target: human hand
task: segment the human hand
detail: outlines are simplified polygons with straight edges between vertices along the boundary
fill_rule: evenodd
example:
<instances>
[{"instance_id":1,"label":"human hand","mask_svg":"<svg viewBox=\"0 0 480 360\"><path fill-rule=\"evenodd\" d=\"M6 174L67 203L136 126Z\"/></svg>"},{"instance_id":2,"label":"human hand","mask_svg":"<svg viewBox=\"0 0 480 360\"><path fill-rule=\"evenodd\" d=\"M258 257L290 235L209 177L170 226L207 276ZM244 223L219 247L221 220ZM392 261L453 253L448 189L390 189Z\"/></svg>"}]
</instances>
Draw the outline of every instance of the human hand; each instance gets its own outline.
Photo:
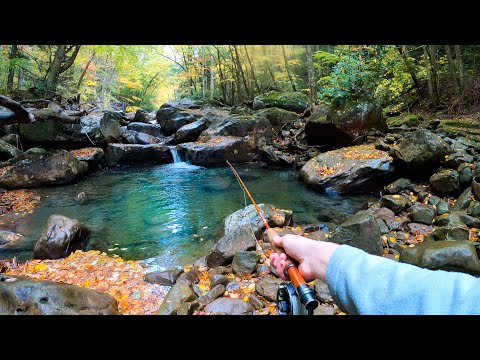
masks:
<instances>
[{"instance_id":1,"label":"human hand","mask_svg":"<svg viewBox=\"0 0 480 360\"><path fill-rule=\"evenodd\" d=\"M334 252L340 245L330 242L316 241L301 236L290 234L281 237L277 236L273 238L276 245L282 247L288 255L299 262L298 269L307 282L311 281L318 278L325 282L326 280L326 272L329 261ZM278 254L273 252L270 257L270 262L282 279L287 280L284 274L284 270L286 265L286 257L285 253Z\"/></svg>"}]
</instances>

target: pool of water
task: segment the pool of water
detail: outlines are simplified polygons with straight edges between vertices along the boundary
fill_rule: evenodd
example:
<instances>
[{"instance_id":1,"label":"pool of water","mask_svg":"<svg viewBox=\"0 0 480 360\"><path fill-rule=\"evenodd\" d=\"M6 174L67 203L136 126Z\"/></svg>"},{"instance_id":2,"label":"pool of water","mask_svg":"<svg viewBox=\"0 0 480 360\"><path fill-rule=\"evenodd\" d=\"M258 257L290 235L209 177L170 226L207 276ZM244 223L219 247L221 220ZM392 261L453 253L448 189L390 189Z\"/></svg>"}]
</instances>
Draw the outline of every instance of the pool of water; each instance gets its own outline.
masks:
<instances>
[{"instance_id":1,"label":"pool of water","mask_svg":"<svg viewBox=\"0 0 480 360\"><path fill-rule=\"evenodd\" d=\"M43 230L49 215L58 214L77 219L88 225L93 230L89 247L111 254L117 254L123 258L135 260L155 257L155 262L163 267L183 266L206 254L213 244L213 237L223 218L244 206L244 194L229 167L205 168L180 163L146 167L133 167L96 174L74 185L36 190L41 196L42 201L34 213L19 220L9 228L24 235L26 239L11 249L0 251L0 259L16 257L21 261L31 258L33 247ZM305 188L291 171L268 170L254 164L235 166L258 203L270 203L276 206L294 210L294 222L318 224L330 221L339 222L347 216L356 212L372 196L354 196L346 197L321 195ZM85 191L89 201L85 204L76 203L76 194Z\"/></svg>"}]
</instances>

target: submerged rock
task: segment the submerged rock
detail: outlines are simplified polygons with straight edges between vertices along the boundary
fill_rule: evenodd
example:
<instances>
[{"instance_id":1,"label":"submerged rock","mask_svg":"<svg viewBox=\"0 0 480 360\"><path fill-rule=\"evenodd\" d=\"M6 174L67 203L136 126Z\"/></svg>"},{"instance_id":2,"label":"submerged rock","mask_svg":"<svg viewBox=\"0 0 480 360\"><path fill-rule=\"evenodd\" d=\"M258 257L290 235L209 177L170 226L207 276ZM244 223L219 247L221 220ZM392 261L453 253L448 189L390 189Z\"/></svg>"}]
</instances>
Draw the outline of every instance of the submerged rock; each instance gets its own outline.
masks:
<instances>
[{"instance_id":1,"label":"submerged rock","mask_svg":"<svg viewBox=\"0 0 480 360\"><path fill-rule=\"evenodd\" d=\"M77 250L85 250L91 233L91 231L86 225L75 219L71 219L61 215L51 215L48 220L44 231L35 245L33 252L33 258L38 259L57 259L66 257L71 253Z\"/></svg>"},{"instance_id":2,"label":"submerged rock","mask_svg":"<svg viewBox=\"0 0 480 360\"><path fill-rule=\"evenodd\" d=\"M4 230L0 230L0 249L4 249L10 247L18 242L24 238L23 235L10 231Z\"/></svg>"},{"instance_id":3,"label":"submerged rock","mask_svg":"<svg viewBox=\"0 0 480 360\"><path fill-rule=\"evenodd\" d=\"M323 153L314 158L310 159L300 170L299 178L308 186L317 190L323 191L329 189L343 193L357 193L368 192L377 188L385 182L394 169L392 165L392 159L386 152L375 149L373 145L363 145L359 146L349 147Z\"/></svg>"},{"instance_id":4,"label":"submerged rock","mask_svg":"<svg viewBox=\"0 0 480 360\"><path fill-rule=\"evenodd\" d=\"M0 274L0 315L115 315L118 311L117 301L110 295L82 287L49 281L40 281L25 277Z\"/></svg>"}]
</instances>

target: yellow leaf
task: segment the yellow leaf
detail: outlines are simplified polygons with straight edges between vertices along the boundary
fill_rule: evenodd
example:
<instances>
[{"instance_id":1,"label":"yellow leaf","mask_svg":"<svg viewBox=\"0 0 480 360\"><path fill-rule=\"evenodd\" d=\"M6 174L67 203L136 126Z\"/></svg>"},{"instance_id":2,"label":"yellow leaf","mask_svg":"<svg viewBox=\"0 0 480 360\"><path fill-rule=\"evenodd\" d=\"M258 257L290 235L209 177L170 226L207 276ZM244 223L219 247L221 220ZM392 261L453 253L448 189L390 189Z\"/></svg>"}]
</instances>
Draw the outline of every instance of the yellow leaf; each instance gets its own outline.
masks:
<instances>
[{"instance_id":1,"label":"yellow leaf","mask_svg":"<svg viewBox=\"0 0 480 360\"><path fill-rule=\"evenodd\" d=\"M43 263L42 263L38 265L37 265L34 267L34 271L41 271L47 269L47 265Z\"/></svg>"},{"instance_id":2,"label":"yellow leaf","mask_svg":"<svg viewBox=\"0 0 480 360\"><path fill-rule=\"evenodd\" d=\"M244 296L242 300L246 302L248 302L248 296Z\"/></svg>"}]
</instances>

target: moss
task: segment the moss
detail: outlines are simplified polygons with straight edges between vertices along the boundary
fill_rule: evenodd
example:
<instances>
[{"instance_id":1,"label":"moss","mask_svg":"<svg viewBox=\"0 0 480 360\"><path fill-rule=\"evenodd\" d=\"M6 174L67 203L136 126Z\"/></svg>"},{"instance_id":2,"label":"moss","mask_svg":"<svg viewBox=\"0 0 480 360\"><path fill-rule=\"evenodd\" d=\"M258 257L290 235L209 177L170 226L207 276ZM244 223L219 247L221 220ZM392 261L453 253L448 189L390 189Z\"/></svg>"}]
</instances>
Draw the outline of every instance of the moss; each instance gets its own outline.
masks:
<instances>
[{"instance_id":1,"label":"moss","mask_svg":"<svg viewBox=\"0 0 480 360\"><path fill-rule=\"evenodd\" d=\"M296 113L275 107L271 107L269 108L263 109L257 112L258 115L266 117L270 122L274 126L280 126L286 123L294 121L299 118Z\"/></svg>"},{"instance_id":2,"label":"moss","mask_svg":"<svg viewBox=\"0 0 480 360\"><path fill-rule=\"evenodd\" d=\"M263 108L276 107L290 111L293 111L297 113L301 113L307 109L309 105L308 98L307 96L299 92L290 92L280 93L275 91L271 91L267 93L254 98L254 108L258 109Z\"/></svg>"},{"instance_id":3,"label":"moss","mask_svg":"<svg viewBox=\"0 0 480 360\"><path fill-rule=\"evenodd\" d=\"M416 115L405 113L399 116L395 117L391 117L386 120L388 126L391 127L399 127L403 125L410 127L414 126L418 126L420 123L420 117Z\"/></svg>"},{"instance_id":4,"label":"moss","mask_svg":"<svg viewBox=\"0 0 480 360\"><path fill-rule=\"evenodd\" d=\"M454 119L442 120L438 127L438 131L444 132L448 136L453 137L457 137L462 136L468 139L476 141L480 141L480 122L470 118L460 118L458 119Z\"/></svg>"}]
</instances>

